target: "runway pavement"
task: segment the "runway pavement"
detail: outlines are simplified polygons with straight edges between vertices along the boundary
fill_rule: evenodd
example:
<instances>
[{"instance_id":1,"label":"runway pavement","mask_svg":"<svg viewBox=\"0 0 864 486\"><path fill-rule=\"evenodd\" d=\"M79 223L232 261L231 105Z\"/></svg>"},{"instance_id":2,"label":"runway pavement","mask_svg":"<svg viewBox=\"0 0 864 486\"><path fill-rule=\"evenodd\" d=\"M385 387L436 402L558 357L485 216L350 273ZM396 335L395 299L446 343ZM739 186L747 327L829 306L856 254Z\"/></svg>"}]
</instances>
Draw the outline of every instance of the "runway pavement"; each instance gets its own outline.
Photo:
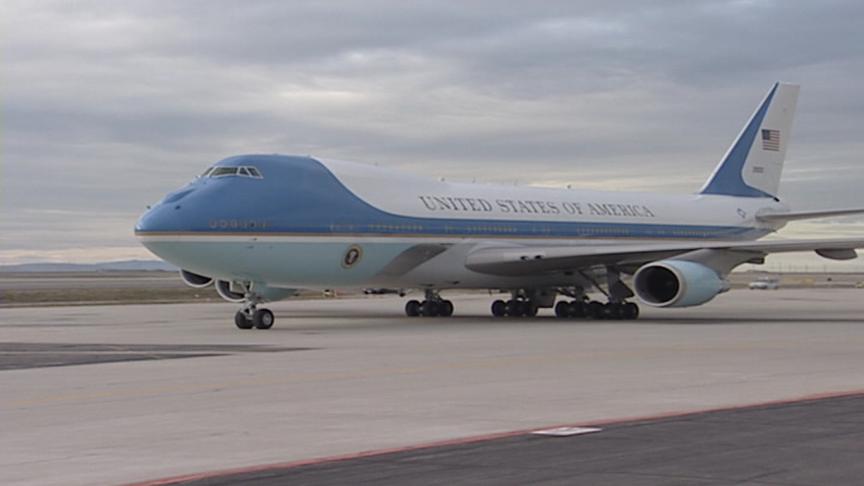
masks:
<instances>
[{"instance_id":1,"label":"runway pavement","mask_svg":"<svg viewBox=\"0 0 864 486\"><path fill-rule=\"evenodd\" d=\"M671 485L702 485L707 486L756 485L859 485L864 474L864 394L734 409L649 420L609 424L590 434L558 437L527 433L475 442L428 447L297 466L279 466L181 481L175 484L187 486L222 486L238 484L269 486L292 484L336 485L353 484L400 485L468 485L485 484L508 485L540 484L547 485L591 485L606 484L618 486Z\"/></svg>"},{"instance_id":2,"label":"runway pavement","mask_svg":"<svg viewBox=\"0 0 864 486\"><path fill-rule=\"evenodd\" d=\"M231 321L235 305L198 304L0 309L0 484L117 484L264 464L281 463L566 424L575 425L789 399L815 394L864 390L864 289L733 291L698 309L644 311L644 319L635 322L561 321L545 315L534 319L495 319L487 317L488 295L455 296L455 318L407 318L401 315L402 298L288 302L273 304L277 326L269 331L237 331ZM850 434L862 434L862 423L849 420ZM643 445L649 451L657 444L647 440Z\"/></svg>"}]
</instances>

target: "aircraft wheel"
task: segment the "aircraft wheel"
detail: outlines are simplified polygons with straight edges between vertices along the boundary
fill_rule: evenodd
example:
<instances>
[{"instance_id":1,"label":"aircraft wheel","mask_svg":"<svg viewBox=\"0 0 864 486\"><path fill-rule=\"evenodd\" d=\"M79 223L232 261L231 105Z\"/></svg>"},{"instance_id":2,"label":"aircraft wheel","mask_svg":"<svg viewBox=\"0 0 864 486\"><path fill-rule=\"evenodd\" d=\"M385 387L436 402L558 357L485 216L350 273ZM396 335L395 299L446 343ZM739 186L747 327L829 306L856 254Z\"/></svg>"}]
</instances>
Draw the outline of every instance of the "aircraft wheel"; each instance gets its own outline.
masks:
<instances>
[{"instance_id":1,"label":"aircraft wheel","mask_svg":"<svg viewBox=\"0 0 864 486\"><path fill-rule=\"evenodd\" d=\"M491 306L491 312L494 317L501 317L505 316L507 311L506 307L507 307L506 303L502 300L495 300Z\"/></svg>"},{"instance_id":2,"label":"aircraft wheel","mask_svg":"<svg viewBox=\"0 0 864 486\"><path fill-rule=\"evenodd\" d=\"M622 318L622 305L618 303L608 303L604 305L603 310L604 318L611 320L618 320Z\"/></svg>"},{"instance_id":3,"label":"aircraft wheel","mask_svg":"<svg viewBox=\"0 0 864 486\"><path fill-rule=\"evenodd\" d=\"M591 318L596 319L602 319L604 316L603 308L603 304L597 301L592 301L587 304L587 310L586 315Z\"/></svg>"},{"instance_id":4,"label":"aircraft wheel","mask_svg":"<svg viewBox=\"0 0 864 486\"><path fill-rule=\"evenodd\" d=\"M238 311L235 315L234 321L237 328L247 330L253 328L253 323L246 315L243 311Z\"/></svg>"},{"instance_id":5,"label":"aircraft wheel","mask_svg":"<svg viewBox=\"0 0 864 486\"><path fill-rule=\"evenodd\" d=\"M578 301L572 301L569 306L570 310L570 317L577 318L582 318L586 317L586 311L584 302L576 300Z\"/></svg>"},{"instance_id":6,"label":"aircraft wheel","mask_svg":"<svg viewBox=\"0 0 864 486\"><path fill-rule=\"evenodd\" d=\"M275 321L274 314L268 309L257 309L253 314L252 322L253 322L255 327L258 329L264 330L272 328Z\"/></svg>"},{"instance_id":7,"label":"aircraft wheel","mask_svg":"<svg viewBox=\"0 0 864 486\"><path fill-rule=\"evenodd\" d=\"M438 307L439 307L435 301L428 300L424 300L421 304L420 309L421 315L425 317L434 317L438 315Z\"/></svg>"},{"instance_id":8,"label":"aircraft wheel","mask_svg":"<svg viewBox=\"0 0 864 486\"><path fill-rule=\"evenodd\" d=\"M513 299L506 302L506 315L512 317L518 317L522 315L522 306L520 301Z\"/></svg>"},{"instance_id":9,"label":"aircraft wheel","mask_svg":"<svg viewBox=\"0 0 864 486\"><path fill-rule=\"evenodd\" d=\"M453 315L454 310L454 306L452 302L448 300L444 300L439 303L439 315L443 317L449 317Z\"/></svg>"},{"instance_id":10,"label":"aircraft wheel","mask_svg":"<svg viewBox=\"0 0 864 486\"><path fill-rule=\"evenodd\" d=\"M567 318L571 316L572 312L572 305L565 301L559 301L555 306L555 313L556 317L561 318Z\"/></svg>"},{"instance_id":11,"label":"aircraft wheel","mask_svg":"<svg viewBox=\"0 0 864 486\"><path fill-rule=\"evenodd\" d=\"M623 304L622 315L625 319L631 320L638 319L640 311L638 304L631 302Z\"/></svg>"},{"instance_id":12,"label":"aircraft wheel","mask_svg":"<svg viewBox=\"0 0 864 486\"><path fill-rule=\"evenodd\" d=\"M421 305L417 300L409 300L405 306L405 312L407 316L412 317L416 317L420 315Z\"/></svg>"}]
</instances>

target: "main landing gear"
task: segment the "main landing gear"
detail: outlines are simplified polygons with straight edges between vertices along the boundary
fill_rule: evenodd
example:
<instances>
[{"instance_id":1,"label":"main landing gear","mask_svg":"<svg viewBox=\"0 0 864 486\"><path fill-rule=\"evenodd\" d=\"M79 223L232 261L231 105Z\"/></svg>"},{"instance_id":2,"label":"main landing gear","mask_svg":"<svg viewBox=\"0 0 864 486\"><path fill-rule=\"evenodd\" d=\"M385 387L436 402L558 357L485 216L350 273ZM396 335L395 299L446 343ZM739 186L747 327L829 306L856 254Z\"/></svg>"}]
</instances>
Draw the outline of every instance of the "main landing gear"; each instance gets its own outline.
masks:
<instances>
[{"instance_id":1,"label":"main landing gear","mask_svg":"<svg viewBox=\"0 0 864 486\"><path fill-rule=\"evenodd\" d=\"M512 298L506 301L502 300L495 300L491 306L491 311L494 317L533 317L537 315L538 307L531 299L521 298Z\"/></svg>"},{"instance_id":2,"label":"main landing gear","mask_svg":"<svg viewBox=\"0 0 864 486\"><path fill-rule=\"evenodd\" d=\"M246 330L254 328L264 330L270 329L276 321L273 312L265 308L256 308L260 302L260 298L256 295L247 293L244 302L244 307L235 314L235 324L237 328Z\"/></svg>"},{"instance_id":3,"label":"main landing gear","mask_svg":"<svg viewBox=\"0 0 864 486\"><path fill-rule=\"evenodd\" d=\"M603 303L596 301L574 300L572 301L558 301L554 307L556 317L564 319L588 319L627 320L639 318L639 308L637 304L630 302L615 302ZM518 297L506 301L502 300L495 300L490 307L493 317L533 317L537 315L539 306L531 299ZM543 307L550 307L549 303Z\"/></svg>"},{"instance_id":4,"label":"main landing gear","mask_svg":"<svg viewBox=\"0 0 864 486\"><path fill-rule=\"evenodd\" d=\"M511 291L511 298L505 301L500 299L493 302L491 306L492 315L496 317L535 317L540 308L551 308L558 292L554 289L518 289Z\"/></svg>"},{"instance_id":5,"label":"main landing gear","mask_svg":"<svg viewBox=\"0 0 864 486\"><path fill-rule=\"evenodd\" d=\"M405 312L407 316L412 317L422 316L425 317L449 317L453 315L454 307L452 302L441 298L437 291L431 290L426 290L425 299L421 302L413 299L408 301L405 306Z\"/></svg>"},{"instance_id":6,"label":"main landing gear","mask_svg":"<svg viewBox=\"0 0 864 486\"><path fill-rule=\"evenodd\" d=\"M613 302L603 303L596 301L592 301L588 302L584 301L575 300L570 302L564 301L559 301L555 306L555 315L559 318L583 318L617 320L628 320L637 319L639 315L639 308L637 304L632 302Z\"/></svg>"},{"instance_id":7,"label":"main landing gear","mask_svg":"<svg viewBox=\"0 0 864 486\"><path fill-rule=\"evenodd\" d=\"M559 301L555 306L555 313L557 318L582 318L616 320L630 320L637 319L640 312L637 304L625 300L634 296L632 290L622 281L619 269L608 265L606 269L606 289L588 274L581 272L581 276L610 300L606 303L595 301L588 301L583 288L563 289L558 291L574 299L571 301Z\"/></svg>"},{"instance_id":8,"label":"main landing gear","mask_svg":"<svg viewBox=\"0 0 864 486\"><path fill-rule=\"evenodd\" d=\"M580 270L578 280L571 287L551 288L519 289L511 290L511 298L507 301L495 300L490 308L494 317L535 317L539 308L554 308L556 317L564 319L577 319L581 318L617 320L629 320L639 318L639 305L626 300L634 297L634 293L621 279L620 269L612 266L605 267L606 285L602 285L590 274ZM606 296L609 302L588 301L585 288L594 288ZM570 298L567 300L555 302L558 295Z\"/></svg>"}]
</instances>

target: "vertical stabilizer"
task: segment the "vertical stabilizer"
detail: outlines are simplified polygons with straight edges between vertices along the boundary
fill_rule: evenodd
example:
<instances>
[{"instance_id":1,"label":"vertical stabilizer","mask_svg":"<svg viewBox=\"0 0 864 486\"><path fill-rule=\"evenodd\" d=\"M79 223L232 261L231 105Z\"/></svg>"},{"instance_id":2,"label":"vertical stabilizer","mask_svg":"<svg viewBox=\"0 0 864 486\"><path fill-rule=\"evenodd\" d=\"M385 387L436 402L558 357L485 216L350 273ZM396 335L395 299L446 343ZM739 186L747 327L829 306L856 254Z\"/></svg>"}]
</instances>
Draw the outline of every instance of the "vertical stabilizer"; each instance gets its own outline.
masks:
<instances>
[{"instance_id":1,"label":"vertical stabilizer","mask_svg":"<svg viewBox=\"0 0 864 486\"><path fill-rule=\"evenodd\" d=\"M746 197L776 197L788 143L790 139L791 129L799 91L799 85L776 83L751 117L701 190L702 194L724 195Z\"/></svg>"}]
</instances>

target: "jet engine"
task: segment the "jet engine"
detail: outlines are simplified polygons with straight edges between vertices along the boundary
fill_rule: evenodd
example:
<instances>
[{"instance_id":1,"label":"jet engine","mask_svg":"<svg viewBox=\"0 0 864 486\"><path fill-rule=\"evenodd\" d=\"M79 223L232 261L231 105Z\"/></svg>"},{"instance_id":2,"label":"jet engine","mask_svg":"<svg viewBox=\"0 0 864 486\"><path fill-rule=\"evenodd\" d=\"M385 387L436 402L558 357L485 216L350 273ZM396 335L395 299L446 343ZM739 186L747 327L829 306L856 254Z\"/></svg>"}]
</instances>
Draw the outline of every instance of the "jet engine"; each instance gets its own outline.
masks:
<instances>
[{"instance_id":1,"label":"jet engine","mask_svg":"<svg viewBox=\"0 0 864 486\"><path fill-rule=\"evenodd\" d=\"M728 283L714 270L704 265L694 262L679 260L664 260L643 265L635 274L634 279L635 294L646 304L657 307L684 307L700 305L709 301L719 294L729 289Z\"/></svg>"},{"instance_id":2,"label":"jet engine","mask_svg":"<svg viewBox=\"0 0 864 486\"><path fill-rule=\"evenodd\" d=\"M196 288L205 288L213 284L213 279L209 277L196 274L186 270L181 269L180 272L181 277L184 283L191 287Z\"/></svg>"}]
</instances>

